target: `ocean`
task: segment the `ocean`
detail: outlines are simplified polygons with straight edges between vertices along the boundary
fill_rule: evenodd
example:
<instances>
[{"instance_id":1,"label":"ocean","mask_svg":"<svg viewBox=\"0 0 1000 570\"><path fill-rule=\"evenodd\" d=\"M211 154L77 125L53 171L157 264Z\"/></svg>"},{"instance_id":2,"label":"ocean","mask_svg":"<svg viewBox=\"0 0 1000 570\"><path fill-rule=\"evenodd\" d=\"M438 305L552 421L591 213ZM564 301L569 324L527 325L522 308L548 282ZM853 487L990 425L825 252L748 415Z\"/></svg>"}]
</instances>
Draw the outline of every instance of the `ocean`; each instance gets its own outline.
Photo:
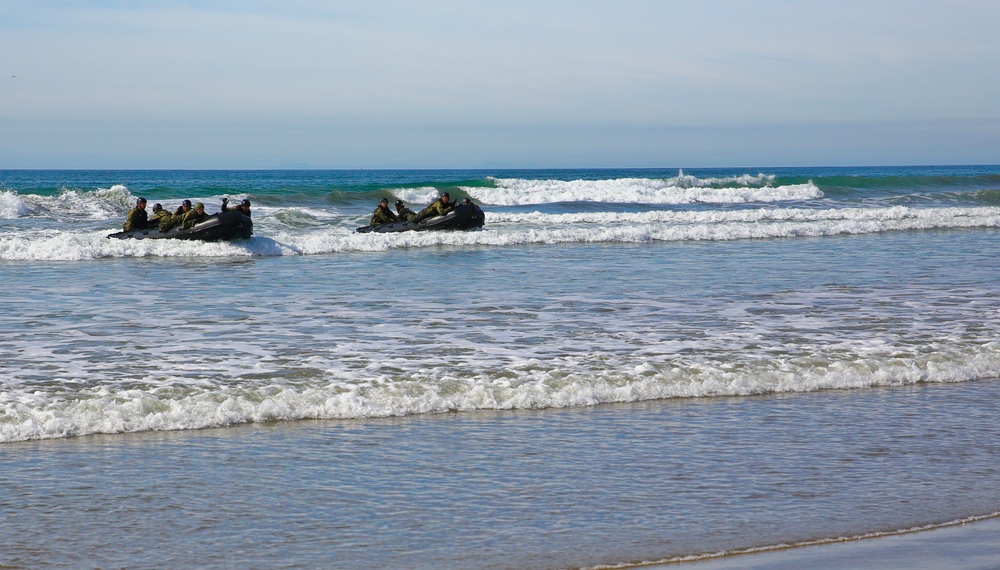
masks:
<instances>
[{"instance_id":1,"label":"ocean","mask_svg":"<svg viewBox=\"0 0 1000 570\"><path fill-rule=\"evenodd\" d=\"M1000 515L1000 429L995 420L1000 389L1000 166L935 167L354 171L0 171L0 567L113 567L592 568L693 560L709 555L872 536ZM224 243L109 239L139 196L172 210L188 198L215 212L223 199L252 201L254 237ZM382 196L418 209L444 193L482 205L487 220L481 231L357 234Z\"/></svg>"}]
</instances>

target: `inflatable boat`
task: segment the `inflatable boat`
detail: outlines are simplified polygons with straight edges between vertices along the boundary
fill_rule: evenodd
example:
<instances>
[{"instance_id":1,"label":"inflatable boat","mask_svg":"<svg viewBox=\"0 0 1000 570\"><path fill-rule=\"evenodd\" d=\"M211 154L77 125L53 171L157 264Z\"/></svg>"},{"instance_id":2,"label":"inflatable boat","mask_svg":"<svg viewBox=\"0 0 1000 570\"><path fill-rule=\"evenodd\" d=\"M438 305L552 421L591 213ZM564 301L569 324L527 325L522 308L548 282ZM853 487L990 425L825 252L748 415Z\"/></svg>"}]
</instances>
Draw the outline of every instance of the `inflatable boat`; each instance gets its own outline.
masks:
<instances>
[{"instance_id":1,"label":"inflatable boat","mask_svg":"<svg viewBox=\"0 0 1000 570\"><path fill-rule=\"evenodd\" d=\"M457 205L452 211L444 215L426 218L416 223L404 221L389 222L373 226L366 226L357 228L356 233L388 233L410 231L445 230L463 230L474 229L483 227L485 220L484 214L480 207L472 203Z\"/></svg>"},{"instance_id":2,"label":"inflatable boat","mask_svg":"<svg viewBox=\"0 0 1000 570\"><path fill-rule=\"evenodd\" d=\"M169 239L215 241L248 238L252 235L253 224L251 218L236 210L233 210L212 215L189 228L183 229L179 224L162 233L157 225L153 225L147 228L114 233L107 236L108 238L125 239Z\"/></svg>"}]
</instances>

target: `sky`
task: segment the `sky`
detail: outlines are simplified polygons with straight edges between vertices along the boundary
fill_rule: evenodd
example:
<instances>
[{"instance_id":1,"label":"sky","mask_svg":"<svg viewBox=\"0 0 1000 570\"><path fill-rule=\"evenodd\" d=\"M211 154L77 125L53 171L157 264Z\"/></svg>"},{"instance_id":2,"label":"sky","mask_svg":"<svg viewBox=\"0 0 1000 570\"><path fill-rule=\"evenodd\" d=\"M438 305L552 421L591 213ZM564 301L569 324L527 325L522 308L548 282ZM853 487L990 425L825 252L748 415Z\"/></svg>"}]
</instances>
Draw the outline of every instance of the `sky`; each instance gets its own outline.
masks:
<instances>
[{"instance_id":1,"label":"sky","mask_svg":"<svg viewBox=\"0 0 1000 570\"><path fill-rule=\"evenodd\" d=\"M405 168L581 168L999 164L1000 158L1000 4L994 0L841 0L833 3L792 0L573 0L166 1L0 0L0 168L134 169Z\"/></svg>"}]
</instances>

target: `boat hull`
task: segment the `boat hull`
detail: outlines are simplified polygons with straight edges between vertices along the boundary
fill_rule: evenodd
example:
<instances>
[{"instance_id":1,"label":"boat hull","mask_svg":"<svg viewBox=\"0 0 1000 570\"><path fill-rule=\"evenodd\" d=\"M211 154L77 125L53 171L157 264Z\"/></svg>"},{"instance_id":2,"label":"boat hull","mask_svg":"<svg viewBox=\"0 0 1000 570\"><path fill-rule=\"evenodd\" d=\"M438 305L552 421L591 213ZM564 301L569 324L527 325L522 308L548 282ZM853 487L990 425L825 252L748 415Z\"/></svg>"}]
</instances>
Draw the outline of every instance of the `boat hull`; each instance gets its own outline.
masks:
<instances>
[{"instance_id":1,"label":"boat hull","mask_svg":"<svg viewBox=\"0 0 1000 570\"><path fill-rule=\"evenodd\" d=\"M378 225L360 227L356 229L356 233L392 233L410 231L450 230L464 230L482 228L486 219L483 212L476 204L460 204L447 214L424 219L416 223L405 221L390 222Z\"/></svg>"},{"instance_id":2,"label":"boat hull","mask_svg":"<svg viewBox=\"0 0 1000 570\"><path fill-rule=\"evenodd\" d=\"M178 225L165 232L161 232L155 225L148 228L110 234L107 238L124 239L168 239L214 241L224 241L249 238L252 234L253 225L251 218L238 211L229 211L213 215L189 228L185 229Z\"/></svg>"}]
</instances>

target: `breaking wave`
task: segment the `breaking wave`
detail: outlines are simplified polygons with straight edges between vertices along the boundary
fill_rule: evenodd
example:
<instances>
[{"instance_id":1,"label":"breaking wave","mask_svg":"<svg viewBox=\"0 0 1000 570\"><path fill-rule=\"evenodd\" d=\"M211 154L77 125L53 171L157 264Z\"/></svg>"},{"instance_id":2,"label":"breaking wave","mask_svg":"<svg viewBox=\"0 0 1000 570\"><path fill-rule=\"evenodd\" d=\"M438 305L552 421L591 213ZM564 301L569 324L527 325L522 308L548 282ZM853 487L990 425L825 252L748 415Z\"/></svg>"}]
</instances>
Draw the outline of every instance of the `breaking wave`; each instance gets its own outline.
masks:
<instances>
[{"instance_id":1,"label":"breaking wave","mask_svg":"<svg viewBox=\"0 0 1000 570\"><path fill-rule=\"evenodd\" d=\"M744 396L793 392L967 381L1000 375L1000 345L991 343L922 355L917 351L905 357L898 351L881 355L863 353L834 356L811 355L798 358L752 360L737 366L724 362L689 362L668 356L605 364L621 366L603 370L591 369L586 359L567 358L547 364L531 358L510 365L498 374L478 371L468 362L442 377L431 369L415 370L406 379L384 372L364 382L338 380L344 371L316 369L292 383L258 383L238 378L204 378L195 384L184 378L145 379L138 385L126 387L103 386L80 390L70 398L61 393L11 389L0 395L0 442L55 438L100 433L195 429L253 422L305 419L353 419L437 413L452 411L561 408L671 398ZM283 376L282 370L252 369L252 375Z\"/></svg>"},{"instance_id":2,"label":"breaking wave","mask_svg":"<svg viewBox=\"0 0 1000 570\"><path fill-rule=\"evenodd\" d=\"M1000 227L1000 207L959 208L915 208L900 206L887 208L841 208L837 209L769 208L734 210L562 213L487 212L484 230L467 232L408 232L393 234L357 234L352 230L365 222L361 217L291 208L273 210L255 226L256 237L225 243L212 243L166 240L107 240L107 230L81 232L41 229L0 235L0 260L81 260L128 257L216 257L306 255L443 246L511 246L535 244L676 242L859 235L895 231Z\"/></svg>"},{"instance_id":3,"label":"breaking wave","mask_svg":"<svg viewBox=\"0 0 1000 570\"><path fill-rule=\"evenodd\" d=\"M29 211L21 198L15 192L7 191L0 191L0 219L15 219L24 215Z\"/></svg>"},{"instance_id":4,"label":"breaking wave","mask_svg":"<svg viewBox=\"0 0 1000 570\"><path fill-rule=\"evenodd\" d=\"M671 179L628 178L607 180L574 180L570 181L550 180L496 179L494 188L462 188L468 195L486 205L511 206L567 202L596 202L616 204L739 204L813 200L823 198L823 193L814 183L809 183L774 187L758 184L771 182L774 178L761 175L754 177L743 177L727 179L698 179L691 177Z\"/></svg>"}]
</instances>

